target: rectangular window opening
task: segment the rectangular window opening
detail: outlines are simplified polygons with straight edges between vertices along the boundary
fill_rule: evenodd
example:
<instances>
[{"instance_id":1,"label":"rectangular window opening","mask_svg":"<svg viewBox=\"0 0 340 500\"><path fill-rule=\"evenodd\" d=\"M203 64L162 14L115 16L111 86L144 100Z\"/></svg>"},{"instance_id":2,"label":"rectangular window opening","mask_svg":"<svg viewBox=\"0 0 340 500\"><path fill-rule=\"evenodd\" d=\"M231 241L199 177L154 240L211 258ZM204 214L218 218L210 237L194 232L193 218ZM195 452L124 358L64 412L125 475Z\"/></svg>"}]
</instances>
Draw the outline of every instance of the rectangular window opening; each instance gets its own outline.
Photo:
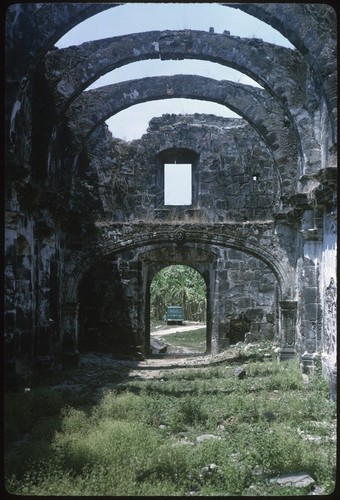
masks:
<instances>
[{"instance_id":1,"label":"rectangular window opening","mask_svg":"<svg viewBox=\"0 0 340 500\"><path fill-rule=\"evenodd\" d=\"M184 205L192 205L192 164L172 164L166 163L164 166L164 204L167 205L179 206Z\"/></svg>"}]
</instances>

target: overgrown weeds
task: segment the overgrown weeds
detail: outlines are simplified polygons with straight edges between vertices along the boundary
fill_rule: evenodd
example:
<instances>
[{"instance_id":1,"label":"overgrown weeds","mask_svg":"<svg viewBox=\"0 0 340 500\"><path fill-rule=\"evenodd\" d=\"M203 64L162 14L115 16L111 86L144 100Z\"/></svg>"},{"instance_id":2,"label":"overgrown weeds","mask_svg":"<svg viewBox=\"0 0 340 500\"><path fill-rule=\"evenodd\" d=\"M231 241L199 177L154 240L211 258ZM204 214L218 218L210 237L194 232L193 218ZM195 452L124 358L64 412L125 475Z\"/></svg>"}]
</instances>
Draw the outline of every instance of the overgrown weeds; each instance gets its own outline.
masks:
<instances>
[{"instance_id":1,"label":"overgrown weeds","mask_svg":"<svg viewBox=\"0 0 340 500\"><path fill-rule=\"evenodd\" d=\"M73 400L69 392L40 386L27 393L10 393L6 395L5 415L7 424L6 471L6 485L9 492L19 495L44 496L56 495L119 496L245 495L250 490L259 495L300 495L306 492L303 488L281 487L269 482L270 476L296 472L307 472L326 493L331 493L335 483L335 404L329 400L327 383L317 375L305 384L296 360L279 363L270 357L243 350L238 357L215 366L164 371L158 378L147 380L127 380L116 387L103 389L100 401L94 403L86 387ZM234 371L241 359L247 375L241 380L236 377Z\"/></svg>"}]
</instances>

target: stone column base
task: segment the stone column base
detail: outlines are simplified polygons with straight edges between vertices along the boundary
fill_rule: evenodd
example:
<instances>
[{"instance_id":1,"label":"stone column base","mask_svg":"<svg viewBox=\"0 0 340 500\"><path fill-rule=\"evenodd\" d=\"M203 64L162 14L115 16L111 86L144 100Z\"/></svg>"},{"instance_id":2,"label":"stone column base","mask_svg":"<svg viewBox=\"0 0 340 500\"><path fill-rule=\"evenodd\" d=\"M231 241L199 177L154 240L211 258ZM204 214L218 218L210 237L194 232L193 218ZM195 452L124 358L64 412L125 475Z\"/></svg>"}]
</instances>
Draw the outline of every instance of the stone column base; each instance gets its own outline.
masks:
<instances>
[{"instance_id":1,"label":"stone column base","mask_svg":"<svg viewBox=\"0 0 340 500\"><path fill-rule=\"evenodd\" d=\"M315 353L305 353L301 355L300 360L300 366L302 370L302 373L304 373L308 375L314 375L316 368L316 363L318 358L319 360L319 355Z\"/></svg>"},{"instance_id":2,"label":"stone column base","mask_svg":"<svg viewBox=\"0 0 340 500\"><path fill-rule=\"evenodd\" d=\"M294 348L282 348L280 349L279 350L277 356L279 362L284 361L291 359L294 359L296 356L296 350L295 352Z\"/></svg>"}]
</instances>

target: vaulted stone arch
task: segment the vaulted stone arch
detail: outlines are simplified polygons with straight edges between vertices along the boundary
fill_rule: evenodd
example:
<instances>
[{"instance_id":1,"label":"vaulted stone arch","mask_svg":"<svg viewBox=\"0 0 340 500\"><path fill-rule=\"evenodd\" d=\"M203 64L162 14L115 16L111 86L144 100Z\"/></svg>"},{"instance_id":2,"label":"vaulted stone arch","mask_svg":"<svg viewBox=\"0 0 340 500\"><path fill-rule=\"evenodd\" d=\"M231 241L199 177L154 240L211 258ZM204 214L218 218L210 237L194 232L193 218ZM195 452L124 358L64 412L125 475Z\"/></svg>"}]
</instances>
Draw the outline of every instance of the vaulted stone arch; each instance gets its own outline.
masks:
<instances>
[{"instance_id":1,"label":"vaulted stone arch","mask_svg":"<svg viewBox=\"0 0 340 500\"><path fill-rule=\"evenodd\" d=\"M289 39L297 47L316 73L320 76L321 88L325 87L325 81L330 95L326 92L327 107L333 116L336 108L336 99L332 96L336 87L336 82L332 68L328 63L330 51L335 51L335 30L329 38L329 28L332 24L332 7L318 5L318 9L323 9L327 35L327 43L315 41L314 37L310 38L306 27L317 18L315 22L319 22L319 18L315 13L312 6L284 4L274 8L274 4L262 5L246 4L242 5L236 4L223 4L230 7L239 8L271 25ZM27 68L29 61L36 63L39 57L43 57L52 44L73 26L100 11L120 5L116 4L83 5L79 4L61 5L26 4L11 7L6 20L8 24L15 21L19 27L28 19L36 23L39 17L39 24L46 24L47 28L41 31L41 38L34 38L34 47L31 43L25 45L30 47L30 56L22 59ZM8 55L7 60L9 61L15 58L14 47L16 43L14 39L12 44L6 47ZM16 65L18 72L17 83L25 75L25 69ZM57 22L49 23L51 11L54 15L58 11ZM335 120L333 120L331 128L332 132L332 138L334 141ZM287 9L294 9L294 16L286 15ZM327 118L323 112L323 122L327 123ZM22 28L18 28L18 33L22 33ZM325 150L327 155L327 144Z\"/></svg>"},{"instance_id":2,"label":"vaulted stone arch","mask_svg":"<svg viewBox=\"0 0 340 500\"><path fill-rule=\"evenodd\" d=\"M252 39L242 39L225 34L222 35L190 30L181 31L150 32L85 43L75 49L71 47L60 51L49 53L45 60L49 80L53 85L57 98L57 106L62 114L81 91L100 76L114 69L129 63L146 59L200 59L219 63L241 71L260 83L278 102L284 112L286 121L290 121L301 145L301 158L306 158L311 165L306 165L305 170L313 169L313 162L317 161L319 169L319 145L313 134L313 122L315 118L315 93L310 85L309 92L300 82L306 78L308 68L302 56L296 51ZM308 156L304 151L310 151Z\"/></svg>"},{"instance_id":3,"label":"vaulted stone arch","mask_svg":"<svg viewBox=\"0 0 340 500\"><path fill-rule=\"evenodd\" d=\"M224 4L226 6L239 9L253 16L270 25L288 39L299 51L311 68L318 81L324 95L326 106L330 115L331 134L333 138L336 131L337 100L334 96L334 90L337 84L337 79L333 64L336 60L336 47L337 43L336 26L336 14L332 5L325 3L316 5L298 2L293 4L289 3L246 3ZM310 34L316 29L320 30L320 36L317 40Z\"/></svg>"},{"instance_id":4,"label":"vaulted stone arch","mask_svg":"<svg viewBox=\"0 0 340 500\"><path fill-rule=\"evenodd\" d=\"M75 48L71 47L50 52L46 55L45 64L50 84L54 86L58 95L57 104L61 112L87 87L102 75L124 65L147 59L175 60L184 59L194 59L208 61L231 67L251 77L278 99L285 112L289 114L289 106L293 98L301 100L303 89L295 85L299 74L300 79L307 72L307 65L299 52L255 39L246 39L232 36L227 32L219 34L193 30L173 31L167 30L133 34L88 42Z\"/></svg>"},{"instance_id":5,"label":"vaulted stone arch","mask_svg":"<svg viewBox=\"0 0 340 500\"><path fill-rule=\"evenodd\" d=\"M224 246L237 249L253 255L263 261L272 271L278 280L281 297L287 300L295 298L295 272L290 261L292 256L287 258L287 252L276 244L277 237L271 234L271 226L264 223L261 227L261 235L252 235L253 229L250 223L241 225L237 228L233 228L228 225L221 225L218 232L213 225L210 230L206 226L196 230L189 227L184 230L181 226L167 228L162 224L150 232L144 231L139 227L128 236L123 237L125 225L118 228L103 227L100 242L96 241L86 254L81 256L78 261L71 261L67 263L67 279L64 285L64 296L66 302L73 302L77 300L77 287L83 273L98 259L124 251L153 246L160 246L174 242L179 244L188 243L203 245L211 251L215 247ZM255 233L259 231L257 226Z\"/></svg>"},{"instance_id":6,"label":"vaulted stone arch","mask_svg":"<svg viewBox=\"0 0 340 500\"><path fill-rule=\"evenodd\" d=\"M278 149L277 143L282 133L276 135L270 126L274 122L275 126L285 132L284 127L285 123L284 114L274 99L269 97L266 91L250 86L227 81L220 81L198 75L176 75L170 76L149 77L110 85L85 92L73 103L68 115L75 128L79 124L82 129L77 129L79 137L86 139L98 125L114 114L136 104L152 100L183 97L191 99L210 100L219 104L226 105L244 118L262 135L267 135L262 130L272 134L272 145L274 150ZM257 121L255 115L259 116Z\"/></svg>"},{"instance_id":7,"label":"vaulted stone arch","mask_svg":"<svg viewBox=\"0 0 340 500\"><path fill-rule=\"evenodd\" d=\"M336 43L336 26L333 22L334 14L333 7L327 4L317 6L318 12L314 12L313 6L304 4L238 4L221 4L230 7L240 9L270 25L284 35L301 53L312 67L323 77L329 73L329 66L324 64L324 59L327 54L324 50L325 44L333 50ZM8 61L12 60L11 54L23 33L22 25L26 24L26 34L30 32L29 26L38 35L30 40L33 44L23 44L23 48L29 49L30 53L26 58L25 54L22 59L27 67L31 58L38 54L43 57L52 45L70 29L86 19L104 10L113 8L125 4L60 4L56 3L47 5L30 3L32 4L17 4L9 7L8 14L6 21L9 25L15 21L18 27L15 38L6 48L9 54ZM323 17L326 28L324 32L324 39L310 37L309 34L311 22L319 26L320 18L316 15L323 9ZM45 26L38 34L34 28L37 24ZM21 68L19 79L24 75L25 69ZM333 26L333 32L328 31ZM20 66L16 65L18 71ZM50 21L53 15L53 22Z\"/></svg>"},{"instance_id":8,"label":"vaulted stone arch","mask_svg":"<svg viewBox=\"0 0 340 500\"><path fill-rule=\"evenodd\" d=\"M145 102L149 100L183 97L211 101L226 105L242 116L250 123L263 139L272 155L281 174L283 185L291 186L297 179L299 174L296 138L292 131L285 123L285 115L274 99L269 97L267 92L261 89L226 81L220 82L206 77L186 75L177 75L148 78L111 85L83 93L71 106L69 113L74 133L79 134L81 142L87 139L97 126L115 113L141 102Z\"/></svg>"}]
</instances>

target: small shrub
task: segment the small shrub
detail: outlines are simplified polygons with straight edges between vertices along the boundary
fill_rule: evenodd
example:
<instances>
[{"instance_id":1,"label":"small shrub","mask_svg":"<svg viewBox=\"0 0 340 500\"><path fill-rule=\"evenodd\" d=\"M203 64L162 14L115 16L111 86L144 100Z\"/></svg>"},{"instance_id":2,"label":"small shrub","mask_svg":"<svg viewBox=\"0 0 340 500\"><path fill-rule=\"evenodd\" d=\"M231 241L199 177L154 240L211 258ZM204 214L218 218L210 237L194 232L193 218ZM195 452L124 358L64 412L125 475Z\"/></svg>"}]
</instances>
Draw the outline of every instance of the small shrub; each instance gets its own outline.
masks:
<instances>
[{"instance_id":1,"label":"small shrub","mask_svg":"<svg viewBox=\"0 0 340 500\"><path fill-rule=\"evenodd\" d=\"M174 406L170 415L169 423L173 432L178 432L182 431L206 421L207 419L207 415L202 408L201 401L197 398L186 397L181 400Z\"/></svg>"},{"instance_id":2,"label":"small shrub","mask_svg":"<svg viewBox=\"0 0 340 500\"><path fill-rule=\"evenodd\" d=\"M118 395L115 391L106 390L99 404L95 409L93 413L93 417L99 420L105 418L111 418L116 420L139 421L144 413L144 406L142 398L130 392L126 392Z\"/></svg>"},{"instance_id":3,"label":"small shrub","mask_svg":"<svg viewBox=\"0 0 340 500\"><path fill-rule=\"evenodd\" d=\"M69 435L81 433L82 434L87 432L91 427L91 423L88 416L84 410L77 409L69 407L66 407L62 412L62 417L61 432Z\"/></svg>"},{"instance_id":4,"label":"small shrub","mask_svg":"<svg viewBox=\"0 0 340 500\"><path fill-rule=\"evenodd\" d=\"M265 381L265 386L268 391L276 390L280 390L289 391L299 389L303 389L304 385L300 368L297 360L293 359L278 364L277 367Z\"/></svg>"}]
</instances>

